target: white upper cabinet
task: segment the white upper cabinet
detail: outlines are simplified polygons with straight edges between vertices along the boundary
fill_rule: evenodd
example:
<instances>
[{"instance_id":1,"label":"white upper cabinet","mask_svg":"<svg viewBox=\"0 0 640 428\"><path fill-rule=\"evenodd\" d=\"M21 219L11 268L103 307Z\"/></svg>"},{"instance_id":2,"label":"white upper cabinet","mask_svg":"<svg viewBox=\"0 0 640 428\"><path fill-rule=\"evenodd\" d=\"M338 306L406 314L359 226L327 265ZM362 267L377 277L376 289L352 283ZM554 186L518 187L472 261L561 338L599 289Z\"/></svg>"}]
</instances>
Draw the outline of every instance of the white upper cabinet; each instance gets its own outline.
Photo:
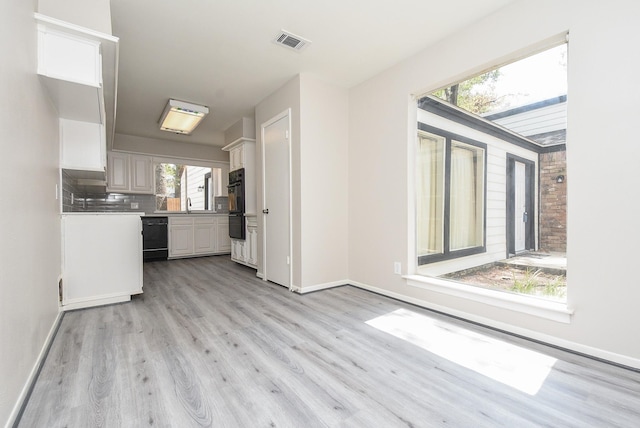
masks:
<instances>
[{"instance_id":1,"label":"white upper cabinet","mask_svg":"<svg viewBox=\"0 0 640 428\"><path fill-rule=\"evenodd\" d=\"M230 172L244 167L245 173L245 214L255 214L257 202L256 185L256 158L255 160L256 144L255 139L242 137L222 148L223 151L229 151L230 167Z\"/></svg>"},{"instance_id":2,"label":"white upper cabinet","mask_svg":"<svg viewBox=\"0 0 640 428\"><path fill-rule=\"evenodd\" d=\"M103 126L96 123L85 122L66 119L60 119L60 168L93 171L99 171L104 172L106 164L106 155Z\"/></svg>"},{"instance_id":3,"label":"white upper cabinet","mask_svg":"<svg viewBox=\"0 0 640 428\"><path fill-rule=\"evenodd\" d=\"M137 193L154 194L154 189L152 159L150 156L136 155L130 155L130 191L133 193Z\"/></svg>"},{"instance_id":4,"label":"white upper cabinet","mask_svg":"<svg viewBox=\"0 0 640 428\"><path fill-rule=\"evenodd\" d=\"M230 167L230 171L246 168L253 170L255 165L255 139L242 138L222 148L222 150L229 151Z\"/></svg>"},{"instance_id":5,"label":"white upper cabinet","mask_svg":"<svg viewBox=\"0 0 640 428\"><path fill-rule=\"evenodd\" d=\"M58 112L60 118L91 123L102 124L105 135L103 139L108 147L112 146L115 124L115 109L118 55L118 38L108 34L102 33L36 13L35 17L38 24L38 61L37 72L41 77Z\"/></svg>"},{"instance_id":6,"label":"white upper cabinet","mask_svg":"<svg viewBox=\"0 0 640 428\"><path fill-rule=\"evenodd\" d=\"M52 78L100 88L102 82L101 65L100 42L42 26L39 29L38 74Z\"/></svg>"},{"instance_id":7,"label":"white upper cabinet","mask_svg":"<svg viewBox=\"0 0 640 428\"><path fill-rule=\"evenodd\" d=\"M150 156L139 155L117 152L108 152L108 165L107 169L108 173L107 187L107 191L114 192L130 193L153 194L154 190L152 159Z\"/></svg>"},{"instance_id":8,"label":"white upper cabinet","mask_svg":"<svg viewBox=\"0 0 640 428\"><path fill-rule=\"evenodd\" d=\"M117 192L129 192L129 155L125 153L108 152L108 165L107 169L108 173L107 188L108 191Z\"/></svg>"}]
</instances>

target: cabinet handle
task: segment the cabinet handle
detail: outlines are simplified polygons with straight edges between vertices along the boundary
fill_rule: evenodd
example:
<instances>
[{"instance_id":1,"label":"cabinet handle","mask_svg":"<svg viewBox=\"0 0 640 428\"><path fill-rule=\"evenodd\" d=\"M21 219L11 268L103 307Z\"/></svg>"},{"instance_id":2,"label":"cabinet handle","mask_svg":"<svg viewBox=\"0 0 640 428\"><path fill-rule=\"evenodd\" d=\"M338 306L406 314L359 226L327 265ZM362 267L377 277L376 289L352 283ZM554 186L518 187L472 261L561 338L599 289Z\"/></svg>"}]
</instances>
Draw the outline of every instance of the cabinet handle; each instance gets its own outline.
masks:
<instances>
[{"instance_id":1,"label":"cabinet handle","mask_svg":"<svg viewBox=\"0 0 640 428\"><path fill-rule=\"evenodd\" d=\"M265 214L269 214L269 209L264 209L261 211Z\"/></svg>"}]
</instances>

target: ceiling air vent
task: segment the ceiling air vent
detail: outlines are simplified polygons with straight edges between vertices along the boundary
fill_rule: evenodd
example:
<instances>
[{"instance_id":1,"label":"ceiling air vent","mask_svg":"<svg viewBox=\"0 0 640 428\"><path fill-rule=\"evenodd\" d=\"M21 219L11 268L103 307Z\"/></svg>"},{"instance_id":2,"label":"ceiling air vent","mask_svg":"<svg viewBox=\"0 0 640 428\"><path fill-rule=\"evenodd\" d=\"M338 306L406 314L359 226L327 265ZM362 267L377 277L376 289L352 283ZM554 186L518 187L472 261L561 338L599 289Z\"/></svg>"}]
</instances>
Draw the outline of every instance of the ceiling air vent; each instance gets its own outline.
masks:
<instances>
[{"instance_id":1,"label":"ceiling air vent","mask_svg":"<svg viewBox=\"0 0 640 428\"><path fill-rule=\"evenodd\" d=\"M275 43L297 51L301 51L303 49L312 42L299 36L293 34L286 31L282 30L274 40Z\"/></svg>"}]
</instances>

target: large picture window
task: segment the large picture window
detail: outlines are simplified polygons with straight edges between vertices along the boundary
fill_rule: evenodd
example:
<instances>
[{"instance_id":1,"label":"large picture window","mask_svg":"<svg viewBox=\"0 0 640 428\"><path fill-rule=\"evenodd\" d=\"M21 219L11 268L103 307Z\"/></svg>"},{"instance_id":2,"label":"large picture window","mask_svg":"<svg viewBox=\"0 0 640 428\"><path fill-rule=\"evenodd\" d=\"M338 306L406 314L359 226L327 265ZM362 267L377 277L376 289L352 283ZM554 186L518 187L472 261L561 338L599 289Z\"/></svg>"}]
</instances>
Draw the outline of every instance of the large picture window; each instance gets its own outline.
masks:
<instances>
[{"instance_id":1,"label":"large picture window","mask_svg":"<svg viewBox=\"0 0 640 428\"><path fill-rule=\"evenodd\" d=\"M440 135L420 130L418 134L417 179L417 237L418 263L421 264L478 253L484 251L485 221L485 180L486 146L480 143L458 141L450 136Z\"/></svg>"},{"instance_id":2,"label":"large picture window","mask_svg":"<svg viewBox=\"0 0 640 428\"><path fill-rule=\"evenodd\" d=\"M511 63L502 65L417 97L417 144L415 148L416 188L415 234L417 270L418 275L447 279L457 283L566 302L567 166L567 44L558 36L558 45Z\"/></svg>"}]
</instances>

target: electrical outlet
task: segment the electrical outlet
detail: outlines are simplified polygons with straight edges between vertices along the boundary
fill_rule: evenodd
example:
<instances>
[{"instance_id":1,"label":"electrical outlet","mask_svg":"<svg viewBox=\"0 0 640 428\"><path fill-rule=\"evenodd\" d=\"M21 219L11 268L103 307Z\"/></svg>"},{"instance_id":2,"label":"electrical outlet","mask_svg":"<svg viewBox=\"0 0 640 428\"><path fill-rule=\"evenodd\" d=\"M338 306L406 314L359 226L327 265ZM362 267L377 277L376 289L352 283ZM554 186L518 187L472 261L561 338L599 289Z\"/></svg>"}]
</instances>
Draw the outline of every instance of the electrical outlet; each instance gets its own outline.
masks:
<instances>
[{"instance_id":1,"label":"electrical outlet","mask_svg":"<svg viewBox=\"0 0 640 428\"><path fill-rule=\"evenodd\" d=\"M138 209L139 207L139 203L137 202L131 202L131 209Z\"/></svg>"},{"instance_id":2,"label":"electrical outlet","mask_svg":"<svg viewBox=\"0 0 640 428\"><path fill-rule=\"evenodd\" d=\"M402 275L401 274L401 262L394 262L394 274Z\"/></svg>"}]
</instances>

